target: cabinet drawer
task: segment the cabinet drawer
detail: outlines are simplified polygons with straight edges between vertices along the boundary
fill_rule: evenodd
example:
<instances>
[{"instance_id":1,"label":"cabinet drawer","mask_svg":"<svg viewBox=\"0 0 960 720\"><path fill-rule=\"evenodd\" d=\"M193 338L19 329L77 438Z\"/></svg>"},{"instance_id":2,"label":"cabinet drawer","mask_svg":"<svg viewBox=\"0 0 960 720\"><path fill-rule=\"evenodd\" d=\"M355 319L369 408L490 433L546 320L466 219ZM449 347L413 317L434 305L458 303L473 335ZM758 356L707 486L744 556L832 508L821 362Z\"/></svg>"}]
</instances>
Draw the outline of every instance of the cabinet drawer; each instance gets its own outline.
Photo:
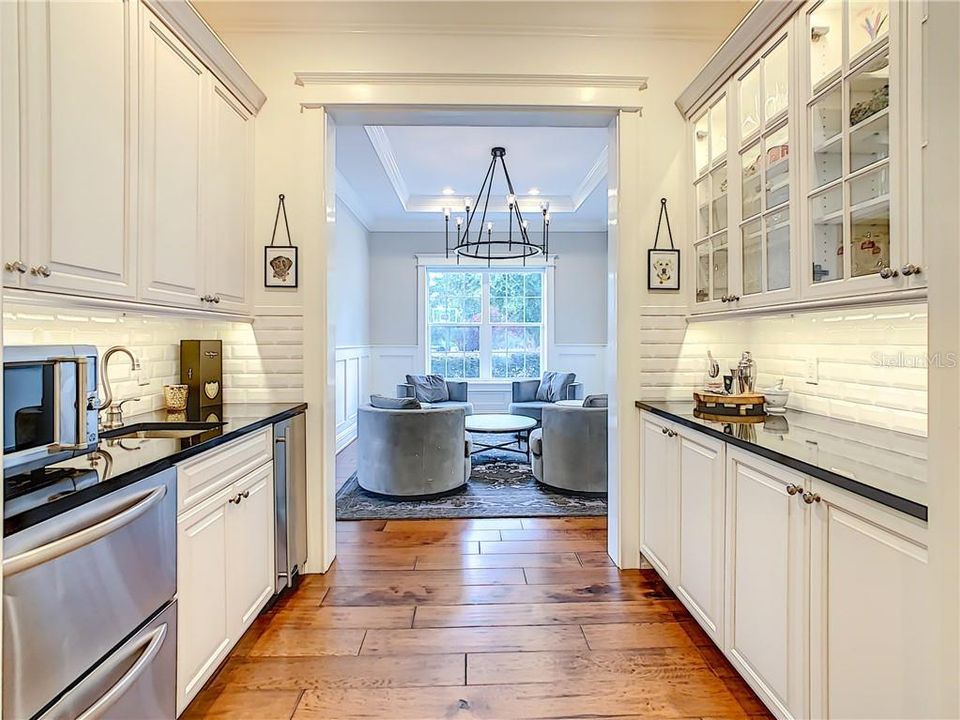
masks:
<instances>
[{"instance_id":1,"label":"cabinet drawer","mask_svg":"<svg viewBox=\"0 0 960 720\"><path fill-rule=\"evenodd\" d=\"M211 496L273 458L272 427L269 426L261 430L203 454L177 466L178 478L178 513Z\"/></svg>"}]
</instances>

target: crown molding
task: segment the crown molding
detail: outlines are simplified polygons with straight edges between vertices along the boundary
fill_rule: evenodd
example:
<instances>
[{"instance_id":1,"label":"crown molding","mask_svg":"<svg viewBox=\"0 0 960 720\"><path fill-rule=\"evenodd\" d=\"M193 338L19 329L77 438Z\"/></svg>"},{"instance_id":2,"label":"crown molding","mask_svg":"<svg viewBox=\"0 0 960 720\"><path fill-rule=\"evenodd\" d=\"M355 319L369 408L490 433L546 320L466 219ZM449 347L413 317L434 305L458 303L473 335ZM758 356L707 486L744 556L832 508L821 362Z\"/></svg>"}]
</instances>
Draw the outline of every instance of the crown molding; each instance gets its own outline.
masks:
<instances>
[{"instance_id":1,"label":"crown molding","mask_svg":"<svg viewBox=\"0 0 960 720\"><path fill-rule=\"evenodd\" d=\"M410 198L410 194L406 183L404 179L391 143L385 129L381 126L365 126L365 130L376 154L402 206L405 208Z\"/></svg>"},{"instance_id":2,"label":"crown molding","mask_svg":"<svg viewBox=\"0 0 960 720\"><path fill-rule=\"evenodd\" d=\"M374 219L364 205L359 195L353 186L342 174L338 168L335 172L335 192L337 199L341 200L363 227L369 232L374 223Z\"/></svg>"},{"instance_id":3,"label":"crown molding","mask_svg":"<svg viewBox=\"0 0 960 720\"><path fill-rule=\"evenodd\" d=\"M537 196L517 196L518 207L521 213L530 213L538 217L541 212L541 203L550 202L549 209L551 213L573 213L578 209L571 195L539 195ZM441 212L446 208L450 208L453 213L463 211L462 202L463 196L425 195L411 195L403 208L408 212ZM490 212L499 213L507 213L509 208L505 195L490 195L488 208Z\"/></svg>"},{"instance_id":4,"label":"crown molding","mask_svg":"<svg viewBox=\"0 0 960 720\"><path fill-rule=\"evenodd\" d=\"M805 0L759 0L723 42L692 81L676 100L675 105L685 117L689 117L698 111L732 75L737 69L763 46L802 6Z\"/></svg>"},{"instance_id":5,"label":"crown molding","mask_svg":"<svg viewBox=\"0 0 960 720\"><path fill-rule=\"evenodd\" d=\"M405 233L414 232L422 234L432 234L442 238L444 231L442 218L435 215L430 215L423 213L417 213L395 218L377 218L369 229L370 232L383 233ZM579 219L569 218L551 221L551 238L557 234L574 233L606 233L608 229L606 218ZM540 225L531 224L530 233L540 233ZM506 234L505 230L502 234L495 231L493 235ZM475 231L471 229L471 237Z\"/></svg>"},{"instance_id":6,"label":"crown molding","mask_svg":"<svg viewBox=\"0 0 960 720\"><path fill-rule=\"evenodd\" d=\"M577 210L607 175L609 154L609 148L606 144L599 154L596 160L574 192L571 199L574 207L574 211Z\"/></svg>"},{"instance_id":7,"label":"crown molding","mask_svg":"<svg viewBox=\"0 0 960 720\"><path fill-rule=\"evenodd\" d=\"M644 76L631 76L587 74L477 73L424 73L352 71L332 72L301 72L294 72L295 82L298 86L319 85L353 85L357 84L410 85L476 85L513 86L582 87L626 88L641 91L647 89L648 78Z\"/></svg>"}]
</instances>

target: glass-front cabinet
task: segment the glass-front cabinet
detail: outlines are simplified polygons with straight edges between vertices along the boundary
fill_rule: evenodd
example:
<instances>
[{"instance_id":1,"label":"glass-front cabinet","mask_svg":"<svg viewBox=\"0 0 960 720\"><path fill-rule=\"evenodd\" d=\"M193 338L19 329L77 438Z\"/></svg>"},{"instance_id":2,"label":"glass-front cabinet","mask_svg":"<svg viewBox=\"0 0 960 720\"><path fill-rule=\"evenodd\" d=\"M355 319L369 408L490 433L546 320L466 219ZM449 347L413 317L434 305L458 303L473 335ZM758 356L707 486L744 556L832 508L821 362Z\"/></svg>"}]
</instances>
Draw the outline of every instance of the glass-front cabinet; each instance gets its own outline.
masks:
<instances>
[{"instance_id":1,"label":"glass-front cabinet","mask_svg":"<svg viewBox=\"0 0 960 720\"><path fill-rule=\"evenodd\" d=\"M908 199L917 197L906 179L917 176L922 144L922 81L907 87L904 77L922 78L922 57L923 3L863 0L821 0L808 3L730 74L728 80L691 117L693 181L691 187L696 209L692 263L695 313L920 288L926 283L921 261L923 228L911 217Z\"/></svg>"}]
</instances>

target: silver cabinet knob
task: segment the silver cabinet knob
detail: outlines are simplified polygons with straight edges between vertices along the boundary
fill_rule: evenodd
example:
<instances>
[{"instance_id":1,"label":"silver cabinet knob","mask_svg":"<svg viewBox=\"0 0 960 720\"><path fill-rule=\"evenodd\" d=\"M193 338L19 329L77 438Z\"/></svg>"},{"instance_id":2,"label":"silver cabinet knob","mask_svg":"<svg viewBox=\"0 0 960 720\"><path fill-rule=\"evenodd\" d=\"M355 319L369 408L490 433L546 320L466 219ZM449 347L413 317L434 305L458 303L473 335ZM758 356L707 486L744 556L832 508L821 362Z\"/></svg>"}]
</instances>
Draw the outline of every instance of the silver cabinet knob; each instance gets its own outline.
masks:
<instances>
[{"instance_id":1,"label":"silver cabinet knob","mask_svg":"<svg viewBox=\"0 0 960 720\"><path fill-rule=\"evenodd\" d=\"M917 275L921 274L921 267L913 264L906 264L901 269L901 273L905 276Z\"/></svg>"},{"instance_id":2,"label":"silver cabinet knob","mask_svg":"<svg viewBox=\"0 0 960 720\"><path fill-rule=\"evenodd\" d=\"M16 272L22 274L26 273L28 269L26 265L20 260L17 260L12 262L7 262L4 266L6 271L11 272Z\"/></svg>"},{"instance_id":3,"label":"silver cabinet knob","mask_svg":"<svg viewBox=\"0 0 960 720\"><path fill-rule=\"evenodd\" d=\"M821 498L819 494L809 492L805 492L802 497L804 502L808 504L818 503L821 502Z\"/></svg>"},{"instance_id":4,"label":"silver cabinet knob","mask_svg":"<svg viewBox=\"0 0 960 720\"><path fill-rule=\"evenodd\" d=\"M786 492L792 496L796 495L802 491L801 487L794 484L786 485Z\"/></svg>"},{"instance_id":5,"label":"silver cabinet knob","mask_svg":"<svg viewBox=\"0 0 960 720\"><path fill-rule=\"evenodd\" d=\"M247 490L241 493L242 498L245 499L249 498L250 494L250 492L251 491Z\"/></svg>"},{"instance_id":6,"label":"silver cabinet knob","mask_svg":"<svg viewBox=\"0 0 960 720\"><path fill-rule=\"evenodd\" d=\"M212 296L208 294L208 295L201 296L201 300L204 302L210 302L214 301Z\"/></svg>"},{"instance_id":7,"label":"silver cabinet knob","mask_svg":"<svg viewBox=\"0 0 960 720\"><path fill-rule=\"evenodd\" d=\"M238 495L232 498L230 498L228 502L234 504L239 504L242 500L243 499L242 494L238 494Z\"/></svg>"},{"instance_id":8,"label":"silver cabinet knob","mask_svg":"<svg viewBox=\"0 0 960 720\"><path fill-rule=\"evenodd\" d=\"M668 437L674 437L678 434L676 432L672 430L668 430L667 433Z\"/></svg>"},{"instance_id":9,"label":"silver cabinet knob","mask_svg":"<svg viewBox=\"0 0 960 720\"><path fill-rule=\"evenodd\" d=\"M218 295L214 295L211 299L212 302L215 303L219 304L222 298Z\"/></svg>"},{"instance_id":10,"label":"silver cabinet knob","mask_svg":"<svg viewBox=\"0 0 960 720\"><path fill-rule=\"evenodd\" d=\"M667 435L669 431L666 427L662 427L661 430L662 434Z\"/></svg>"},{"instance_id":11,"label":"silver cabinet knob","mask_svg":"<svg viewBox=\"0 0 960 720\"><path fill-rule=\"evenodd\" d=\"M720 298L721 302L726 303L727 303L729 299L727 295L725 295Z\"/></svg>"},{"instance_id":12,"label":"silver cabinet knob","mask_svg":"<svg viewBox=\"0 0 960 720\"><path fill-rule=\"evenodd\" d=\"M34 267L30 269L31 274L38 277L47 278L51 276L52 272L46 265L39 265Z\"/></svg>"},{"instance_id":13,"label":"silver cabinet knob","mask_svg":"<svg viewBox=\"0 0 960 720\"><path fill-rule=\"evenodd\" d=\"M899 271L896 269L888 267L883 267L879 272L880 277L884 279L889 279L894 278L899 276Z\"/></svg>"}]
</instances>

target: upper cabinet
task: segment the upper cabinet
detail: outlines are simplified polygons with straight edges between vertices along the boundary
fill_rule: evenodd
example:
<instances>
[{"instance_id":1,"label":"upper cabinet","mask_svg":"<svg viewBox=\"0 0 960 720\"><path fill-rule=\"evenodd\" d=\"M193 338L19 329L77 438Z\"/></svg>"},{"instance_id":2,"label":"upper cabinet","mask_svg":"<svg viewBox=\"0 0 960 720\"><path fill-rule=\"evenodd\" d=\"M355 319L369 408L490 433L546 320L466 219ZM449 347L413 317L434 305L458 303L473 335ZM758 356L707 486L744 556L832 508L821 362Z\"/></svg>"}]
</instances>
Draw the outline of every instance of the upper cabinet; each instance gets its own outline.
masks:
<instances>
[{"instance_id":1,"label":"upper cabinet","mask_svg":"<svg viewBox=\"0 0 960 720\"><path fill-rule=\"evenodd\" d=\"M23 0L3 6L2 82L4 215L3 274L4 286L218 311L247 312L253 192L253 116L265 98L186 0L158 3L114 0L92 3Z\"/></svg>"},{"instance_id":2,"label":"upper cabinet","mask_svg":"<svg viewBox=\"0 0 960 720\"><path fill-rule=\"evenodd\" d=\"M910 191L909 173L919 171L922 143L922 43L923 4L840 0L812 1L791 17L781 17L787 5L763 0L750 14L760 14L756 22L745 22L727 42L744 48L735 63L719 69L714 59L677 102L689 119L691 145L692 264L693 312L698 313L920 289L925 285L917 190ZM697 95L698 88L714 88L710 96Z\"/></svg>"}]
</instances>

